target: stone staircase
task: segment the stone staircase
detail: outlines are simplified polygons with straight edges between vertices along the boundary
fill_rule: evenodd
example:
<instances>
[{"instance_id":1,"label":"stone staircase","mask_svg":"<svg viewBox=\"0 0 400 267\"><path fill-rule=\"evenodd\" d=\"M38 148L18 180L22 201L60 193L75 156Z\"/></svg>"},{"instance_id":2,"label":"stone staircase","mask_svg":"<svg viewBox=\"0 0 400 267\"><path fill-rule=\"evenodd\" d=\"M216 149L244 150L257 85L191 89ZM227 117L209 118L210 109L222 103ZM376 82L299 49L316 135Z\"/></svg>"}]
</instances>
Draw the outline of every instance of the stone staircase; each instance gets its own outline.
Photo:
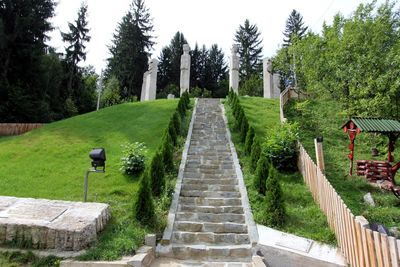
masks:
<instances>
[{"instance_id":1,"label":"stone staircase","mask_svg":"<svg viewBox=\"0 0 400 267\"><path fill-rule=\"evenodd\" d=\"M250 262L252 258L252 248L255 241L250 239L249 230L249 221L253 222L248 206L247 195L243 182L238 179L237 170L234 163L234 156L232 152L229 135L220 104L219 99L198 99L191 136L179 192L169 244L174 258L182 260L192 260L214 262Z\"/></svg>"}]
</instances>

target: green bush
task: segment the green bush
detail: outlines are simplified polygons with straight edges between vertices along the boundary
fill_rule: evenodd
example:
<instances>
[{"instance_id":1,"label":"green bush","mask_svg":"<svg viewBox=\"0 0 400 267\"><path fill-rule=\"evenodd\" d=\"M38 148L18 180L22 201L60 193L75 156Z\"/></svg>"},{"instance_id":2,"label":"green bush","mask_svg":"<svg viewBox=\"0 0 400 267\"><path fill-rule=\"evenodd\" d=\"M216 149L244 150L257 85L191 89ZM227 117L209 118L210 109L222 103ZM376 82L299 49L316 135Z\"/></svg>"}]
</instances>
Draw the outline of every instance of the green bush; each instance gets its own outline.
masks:
<instances>
[{"instance_id":1,"label":"green bush","mask_svg":"<svg viewBox=\"0 0 400 267\"><path fill-rule=\"evenodd\" d=\"M171 138L174 146L176 146L178 141L178 136L175 128L174 121L172 120L170 120L170 122L168 126L168 131Z\"/></svg>"},{"instance_id":2,"label":"green bush","mask_svg":"<svg viewBox=\"0 0 400 267\"><path fill-rule=\"evenodd\" d=\"M239 89L239 94L242 96L248 95L249 96L259 96L259 97L263 96L263 80L257 75L251 75L251 77L247 80L243 82Z\"/></svg>"},{"instance_id":3,"label":"green bush","mask_svg":"<svg viewBox=\"0 0 400 267\"><path fill-rule=\"evenodd\" d=\"M243 108L240 106L238 110L239 110L238 112L238 116L236 118L236 127L240 132L241 130L242 121L245 116L245 114Z\"/></svg>"},{"instance_id":4,"label":"green bush","mask_svg":"<svg viewBox=\"0 0 400 267\"><path fill-rule=\"evenodd\" d=\"M140 182L139 187L134 204L134 210L135 218L143 224L146 225L152 225L154 222L155 213L154 212L154 204L150 187L150 178L147 169L142 176Z\"/></svg>"},{"instance_id":5,"label":"green bush","mask_svg":"<svg viewBox=\"0 0 400 267\"><path fill-rule=\"evenodd\" d=\"M191 88L190 95L192 97L204 98L208 98L212 97L212 95L211 91L204 88L194 87L195 88Z\"/></svg>"},{"instance_id":6,"label":"green bush","mask_svg":"<svg viewBox=\"0 0 400 267\"><path fill-rule=\"evenodd\" d=\"M259 139L255 136L253 140L253 143L251 149L251 171L253 172L256 170L257 164L261 154L261 145Z\"/></svg>"},{"instance_id":7,"label":"green bush","mask_svg":"<svg viewBox=\"0 0 400 267\"><path fill-rule=\"evenodd\" d=\"M245 146L244 150L247 155L250 155L251 153L252 146L255 135L254 127L250 126L246 135Z\"/></svg>"},{"instance_id":8,"label":"green bush","mask_svg":"<svg viewBox=\"0 0 400 267\"><path fill-rule=\"evenodd\" d=\"M236 97L233 102L233 107L232 105L233 112L233 116L234 114L235 119L238 119L240 112L240 111L242 108L238 99Z\"/></svg>"},{"instance_id":9,"label":"green bush","mask_svg":"<svg viewBox=\"0 0 400 267\"><path fill-rule=\"evenodd\" d=\"M134 142L136 143L129 143L122 145L123 149L122 152L123 156L121 159L121 166L120 170L129 175L135 175L140 173L144 170L145 166L146 155L146 147L144 143Z\"/></svg>"},{"instance_id":10,"label":"green bush","mask_svg":"<svg viewBox=\"0 0 400 267\"><path fill-rule=\"evenodd\" d=\"M181 97L180 101L179 99L177 110L180 115L181 118L184 118L186 114L186 107L185 100Z\"/></svg>"},{"instance_id":11,"label":"green bush","mask_svg":"<svg viewBox=\"0 0 400 267\"><path fill-rule=\"evenodd\" d=\"M266 156L265 155L261 155L258 161L256 171L253 182L254 186L258 192L260 194L265 195L265 189L266 181L268 177L268 172L270 168L270 165Z\"/></svg>"},{"instance_id":12,"label":"green bush","mask_svg":"<svg viewBox=\"0 0 400 267\"><path fill-rule=\"evenodd\" d=\"M165 175L164 170L163 157L160 151L157 151L153 158L151 162L150 169L151 186L153 195L157 197L160 196L164 188L165 184Z\"/></svg>"},{"instance_id":13,"label":"green bush","mask_svg":"<svg viewBox=\"0 0 400 267\"><path fill-rule=\"evenodd\" d=\"M178 135L182 134L181 133L181 119L178 113L179 112L174 112L172 119L175 130L175 133Z\"/></svg>"},{"instance_id":14,"label":"green bush","mask_svg":"<svg viewBox=\"0 0 400 267\"><path fill-rule=\"evenodd\" d=\"M240 128L240 138L242 143L245 143L246 137L249 127L249 125L247 117L244 115L243 115Z\"/></svg>"},{"instance_id":15,"label":"green bush","mask_svg":"<svg viewBox=\"0 0 400 267\"><path fill-rule=\"evenodd\" d=\"M283 225L285 221L285 208L282 190L280 184L279 185L278 173L271 164L269 168L268 176L265 187L266 187L266 199L265 197L266 205L266 209L267 223L268 225L278 227Z\"/></svg>"},{"instance_id":16,"label":"green bush","mask_svg":"<svg viewBox=\"0 0 400 267\"><path fill-rule=\"evenodd\" d=\"M166 131L163 137L161 151L163 159L164 167L166 172L172 171L174 168L174 163L173 158L174 148L172 139L169 133L169 131Z\"/></svg>"},{"instance_id":17,"label":"green bush","mask_svg":"<svg viewBox=\"0 0 400 267\"><path fill-rule=\"evenodd\" d=\"M298 124L285 123L277 126L268 136L264 144L263 151L272 162L275 168L276 168L280 171L295 171L297 168L297 157L298 151L297 147L298 131Z\"/></svg>"}]
</instances>

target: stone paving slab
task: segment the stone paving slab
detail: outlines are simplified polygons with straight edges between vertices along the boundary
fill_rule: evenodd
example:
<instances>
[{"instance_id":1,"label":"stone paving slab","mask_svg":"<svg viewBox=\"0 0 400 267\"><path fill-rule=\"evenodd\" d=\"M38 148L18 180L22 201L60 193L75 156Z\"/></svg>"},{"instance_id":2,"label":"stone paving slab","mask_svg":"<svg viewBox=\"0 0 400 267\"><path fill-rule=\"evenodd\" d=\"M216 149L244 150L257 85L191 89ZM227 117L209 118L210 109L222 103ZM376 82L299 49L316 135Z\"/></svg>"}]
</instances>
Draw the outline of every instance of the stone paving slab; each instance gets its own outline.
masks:
<instances>
[{"instance_id":1,"label":"stone paving slab","mask_svg":"<svg viewBox=\"0 0 400 267\"><path fill-rule=\"evenodd\" d=\"M0 244L6 245L12 243L18 245L32 246L32 248L49 249L55 249L65 251L78 251L88 247L97 237L97 233L104 229L110 217L109 208L108 204L96 203L87 203L40 199L7 197L0 196Z\"/></svg>"}]
</instances>

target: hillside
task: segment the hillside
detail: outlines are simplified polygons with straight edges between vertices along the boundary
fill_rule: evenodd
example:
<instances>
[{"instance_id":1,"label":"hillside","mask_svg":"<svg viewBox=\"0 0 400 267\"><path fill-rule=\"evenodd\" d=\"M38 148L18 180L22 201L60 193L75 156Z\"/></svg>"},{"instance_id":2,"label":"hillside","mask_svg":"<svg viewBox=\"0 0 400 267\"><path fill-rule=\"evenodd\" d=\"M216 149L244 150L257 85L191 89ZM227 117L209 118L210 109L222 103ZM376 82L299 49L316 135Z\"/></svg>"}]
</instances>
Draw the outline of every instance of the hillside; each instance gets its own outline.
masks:
<instances>
[{"instance_id":1,"label":"hillside","mask_svg":"<svg viewBox=\"0 0 400 267\"><path fill-rule=\"evenodd\" d=\"M162 134L165 129L177 105L178 100L159 100L146 102L122 104L47 125L41 128L17 137L5 137L0 139L0 195L11 196L56 199L75 201L83 201L83 180L85 172L90 166L89 152L95 147L105 147L107 157L105 174L91 174L89 180L88 201L110 203L113 219L100 238L100 242L90 251L86 258L114 259L123 254L131 253L143 240L146 229L137 224L132 218L132 212L133 198L137 188L138 178L124 175L120 172L121 144L128 142L143 142L147 145L149 157L153 154L161 141Z\"/></svg>"}]
</instances>

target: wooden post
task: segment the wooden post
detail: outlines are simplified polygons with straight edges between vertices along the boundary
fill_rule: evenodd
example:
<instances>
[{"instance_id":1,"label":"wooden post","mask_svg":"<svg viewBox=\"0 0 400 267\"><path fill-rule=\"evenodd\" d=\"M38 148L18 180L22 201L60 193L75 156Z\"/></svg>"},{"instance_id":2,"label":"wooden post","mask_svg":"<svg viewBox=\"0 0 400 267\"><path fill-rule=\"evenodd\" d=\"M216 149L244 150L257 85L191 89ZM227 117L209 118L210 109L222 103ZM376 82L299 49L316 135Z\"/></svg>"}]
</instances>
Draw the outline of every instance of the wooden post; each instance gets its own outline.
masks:
<instances>
[{"instance_id":1,"label":"wooden post","mask_svg":"<svg viewBox=\"0 0 400 267\"><path fill-rule=\"evenodd\" d=\"M323 138L322 136L320 137L315 138L315 149L317 164L318 168L320 169L323 174L325 174L325 168L323 150Z\"/></svg>"}]
</instances>

